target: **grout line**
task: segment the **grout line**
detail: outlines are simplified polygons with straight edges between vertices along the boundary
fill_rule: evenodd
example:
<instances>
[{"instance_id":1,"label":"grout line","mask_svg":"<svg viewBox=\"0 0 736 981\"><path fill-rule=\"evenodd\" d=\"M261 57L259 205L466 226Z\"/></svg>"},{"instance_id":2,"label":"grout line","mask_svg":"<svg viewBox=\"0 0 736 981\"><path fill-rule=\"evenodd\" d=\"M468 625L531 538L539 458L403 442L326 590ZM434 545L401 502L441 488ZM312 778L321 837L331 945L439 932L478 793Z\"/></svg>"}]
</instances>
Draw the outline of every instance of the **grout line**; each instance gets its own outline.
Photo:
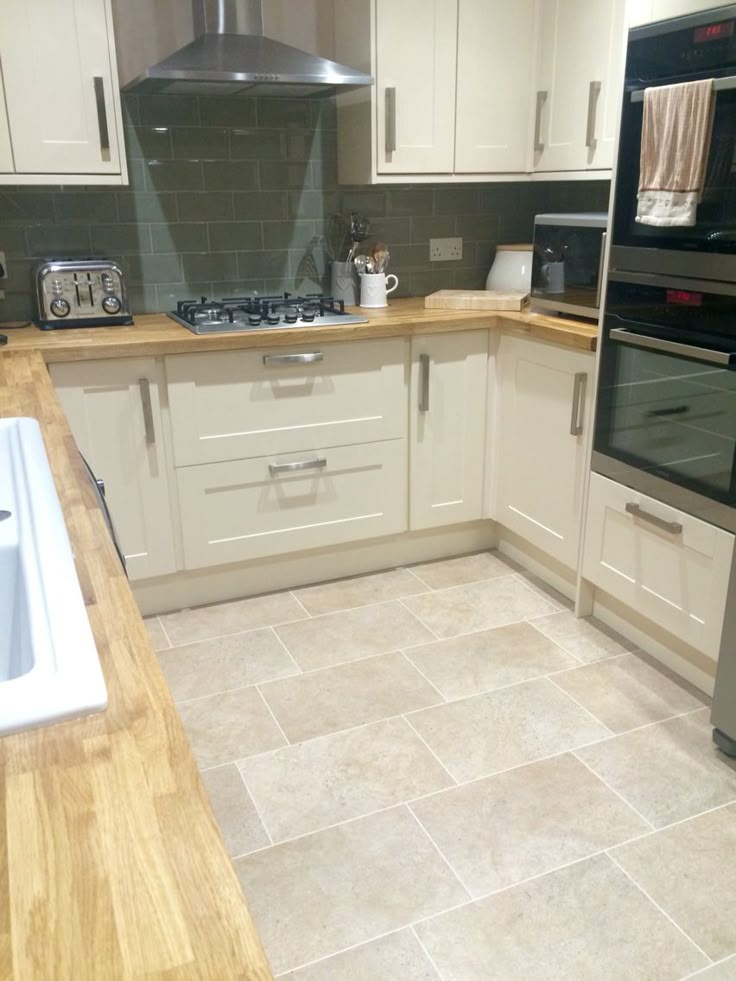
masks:
<instances>
[{"instance_id":1,"label":"grout line","mask_svg":"<svg viewBox=\"0 0 736 981\"><path fill-rule=\"evenodd\" d=\"M273 626L268 628L272 633L277 642L284 651L291 662L294 666L297 674L303 674L304 672L284 642L280 637ZM267 683L265 680L261 682L257 684ZM275 678L270 680L283 680L281 679ZM293 677L293 675L289 675L288 677Z\"/></svg>"},{"instance_id":2,"label":"grout line","mask_svg":"<svg viewBox=\"0 0 736 981\"><path fill-rule=\"evenodd\" d=\"M733 953L702 968L693 973L688 975L681 979L681 981L691 981L691 979L696 979L702 976L705 972L709 972L712 967L717 967L726 964L731 960L736 967L736 957Z\"/></svg>"},{"instance_id":3,"label":"grout line","mask_svg":"<svg viewBox=\"0 0 736 981\"><path fill-rule=\"evenodd\" d=\"M286 735L278 720L258 685L254 686L267 710L271 716L279 731L284 739L287 746L292 744Z\"/></svg>"},{"instance_id":4,"label":"grout line","mask_svg":"<svg viewBox=\"0 0 736 981\"><path fill-rule=\"evenodd\" d=\"M423 580L419 574L415 572L411 566L401 566L399 567L410 573L424 588L424 593L431 593L436 590ZM422 593L417 593L416 595L422 595Z\"/></svg>"},{"instance_id":5,"label":"grout line","mask_svg":"<svg viewBox=\"0 0 736 981\"><path fill-rule=\"evenodd\" d=\"M261 684L268 684L278 681L287 680L301 676L302 673L297 664L297 669L294 673L277 678L263 679L261 681L245 685L240 685L234 688L225 689L213 691L203 695L199 695L184 699L174 699L176 706L185 705L200 701L207 698L240 692L256 687Z\"/></svg>"},{"instance_id":6,"label":"grout line","mask_svg":"<svg viewBox=\"0 0 736 981\"><path fill-rule=\"evenodd\" d=\"M691 815L660 827L653 826L652 831L647 831L630 839L619 843L620 845L610 846L610 850L632 844L672 829L684 824L736 805L736 797L722 804L717 805L704 811Z\"/></svg>"},{"instance_id":7,"label":"grout line","mask_svg":"<svg viewBox=\"0 0 736 981\"><path fill-rule=\"evenodd\" d=\"M670 915L665 909L656 902L653 898L627 870L607 850L606 854L609 859L656 908L666 917L683 937L687 940L705 957L708 962L708 966L713 965L713 960L705 952Z\"/></svg>"},{"instance_id":8,"label":"grout line","mask_svg":"<svg viewBox=\"0 0 736 981\"><path fill-rule=\"evenodd\" d=\"M403 649L397 653L400 653L411 667L435 690L442 699L443 703L447 702L447 698L444 694L409 656Z\"/></svg>"},{"instance_id":9,"label":"grout line","mask_svg":"<svg viewBox=\"0 0 736 981\"><path fill-rule=\"evenodd\" d=\"M410 806L407 804L403 805L436 851L449 870L455 877L470 899L474 899L474 895L472 891L466 884L458 872L453 865Z\"/></svg>"},{"instance_id":10,"label":"grout line","mask_svg":"<svg viewBox=\"0 0 736 981\"><path fill-rule=\"evenodd\" d=\"M312 614L308 611L304 605L299 599L294 590L289 590L289 594L303 610L308 620L313 618Z\"/></svg>"},{"instance_id":11,"label":"grout line","mask_svg":"<svg viewBox=\"0 0 736 981\"><path fill-rule=\"evenodd\" d=\"M172 649L174 647L168 634L159 615L158 614L155 618L158 623L163 634L169 645L168 649Z\"/></svg>"},{"instance_id":12,"label":"grout line","mask_svg":"<svg viewBox=\"0 0 736 981\"><path fill-rule=\"evenodd\" d=\"M639 817L650 830L640 835L637 835L618 844L624 844L642 837L646 837L649 833L657 830L654 824L647 818L617 790L581 758L580 758L574 750L570 754L582 765L599 781L612 793L617 797L634 813Z\"/></svg>"},{"instance_id":13,"label":"grout line","mask_svg":"<svg viewBox=\"0 0 736 981\"><path fill-rule=\"evenodd\" d=\"M612 737L605 737L595 742L604 742L608 741L612 738L619 738L656 726L704 711L709 710L709 706L704 705L697 708L688 710L662 719L660 719L637 726L619 733L614 733Z\"/></svg>"},{"instance_id":14,"label":"grout line","mask_svg":"<svg viewBox=\"0 0 736 981\"><path fill-rule=\"evenodd\" d=\"M239 767L235 763L236 771L238 772L247 794L252 803L257 816L271 845L274 845L274 840L263 816L242 772ZM246 852L241 855L235 856L231 859L233 861L237 858L250 853Z\"/></svg>"},{"instance_id":15,"label":"grout line","mask_svg":"<svg viewBox=\"0 0 736 981\"><path fill-rule=\"evenodd\" d=\"M443 975L431 954L419 936L415 928L415 924L412 924L409 929L412 934L415 938L421 949L436 973L439 981L445 981L444 975Z\"/></svg>"},{"instance_id":16,"label":"grout line","mask_svg":"<svg viewBox=\"0 0 736 981\"><path fill-rule=\"evenodd\" d=\"M554 607L553 611L543 614L537 614L537 616L547 616L566 611L571 612L570 608L564 606L557 600L551 597L542 589L524 577L524 573L518 572L513 575L517 581L532 591L539 598L544 600L549 603ZM554 590L554 587L549 588Z\"/></svg>"},{"instance_id":17,"label":"grout line","mask_svg":"<svg viewBox=\"0 0 736 981\"><path fill-rule=\"evenodd\" d=\"M612 730L600 719L591 711L577 699L555 682L553 678L547 675L546 679L559 692L564 695L584 712L595 722L600 725L608 732L611 737L617 734Z\"/></svg>"},{"instance_id":18,"label":"grout line","mask_svg":"<svg viewBox=\"0 0 736 981\"><path fill-rule=\"evenodd\" d=\"M587 665L600 663L606 661L623 653L632 653L640 648L635 646L628 650L620 651L597 658L592 661L585 661L576 655L560 641L550 637L536 625L535 620L542 619L542 615L541 617L527 618L527 622L535 629L549 640L551 640L582 664ZM562 610L557 612L572 612Z\"/></svg>"},{"instance_id":19,"label":"grout line","mask_svg":"<svg viewBox=\"0 0 736 981\"><path fill-rule=\"evenodd\" d=\"M459 786L458 781L424 738L405 715L400 716L415 734L442 768L451 780L453 788ZM404 803L409 803L425 798L444 791L440 790L429 793L420 797L412 799ZM447 790L452 788L443 788Z\"/></svg>"},{"instance_id":20,"label":"grout line","mask_svg":"<svg viewBox=\"0 0 736 981\"><path fill-rule=\"evenodd\" d=\"M172 644L172 647L177 649L194 645L232 637L243 634L247 634L266 629L275 629L280 626L295 623L300 623L307 619L308 617L300 617L292 620L282 621L276 624L265 623L249 627L245 629L219 634L209 635L179 644ZM162 627L166 633L165 629L162 621ZM169 615L168 613L161 616Z\"/></svg>"},{"instance_id":21,"label":"grout line","mask_svg":"<svg viewBox=\"0 0 736 981\"><path fill-rule=\"evenodd\" d=\"M396 600L412 617L418 621L420 625L424 627L436 641L442 640L439 636L428 624L404 602L403 598ZM422 646L420 645L407 645L410 646ZM421 643L429 643L426 640ZM415 594L418 595L426 595L424 594Z\"/></svg>"},{"instance_id":22,"label":"grout line","mask_svg":"<svg viewBox=\"0 0 736 981\"><path fill-rule=\"evenodd\" d=\"M609 662L614 660L632 656L639 652L632 652L624 651L599 661L587 662L583 662L576 658L579 662L578 664L570 667L561 669L548 673L547 677L552 677L567 673L578 672L583 668L593 668L597 665L605 662ZM554 641L553 642L566 654L573 657L576 657Z\"/></svg>"}]
</instances>

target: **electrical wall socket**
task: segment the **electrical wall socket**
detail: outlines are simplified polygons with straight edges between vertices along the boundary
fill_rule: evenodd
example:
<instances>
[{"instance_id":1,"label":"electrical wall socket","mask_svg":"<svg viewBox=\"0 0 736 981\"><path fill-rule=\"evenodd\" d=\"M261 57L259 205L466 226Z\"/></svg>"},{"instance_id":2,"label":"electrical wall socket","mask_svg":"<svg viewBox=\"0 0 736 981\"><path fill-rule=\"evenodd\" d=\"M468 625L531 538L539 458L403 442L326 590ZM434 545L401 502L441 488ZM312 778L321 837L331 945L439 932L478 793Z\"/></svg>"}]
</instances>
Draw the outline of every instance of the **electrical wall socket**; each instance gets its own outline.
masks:
<instances>
[{"instance_id":1,"label":"electrical wall socket","mask_svg":"<svg viewBox=\"0 0 736 981\"><path fill-rule=\"evenodd\" d=\"M461 237L450 237L446 238L431 238L429 242L429 257L430 261L450 261L462 259L463 253L463 241Z\"/></svg>"}]
</instances>

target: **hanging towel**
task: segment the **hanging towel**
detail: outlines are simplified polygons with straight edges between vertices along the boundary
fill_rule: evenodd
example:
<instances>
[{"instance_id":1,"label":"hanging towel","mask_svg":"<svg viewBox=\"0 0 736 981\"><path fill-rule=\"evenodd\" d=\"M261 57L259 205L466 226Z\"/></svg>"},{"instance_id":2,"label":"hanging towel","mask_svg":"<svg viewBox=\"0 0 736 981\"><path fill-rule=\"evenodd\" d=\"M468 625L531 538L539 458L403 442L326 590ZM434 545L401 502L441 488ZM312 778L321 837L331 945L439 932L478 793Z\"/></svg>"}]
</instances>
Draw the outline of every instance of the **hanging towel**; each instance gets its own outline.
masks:
<instances>
[{"instance_id":1,"label":"hanging towel","mask_svg":"<svg viewBox=\"0 0 736 981\"><path fill-rule=\"evenodd\" d=\"M657 226L692 226L696 224L696 210L702 195L710 144L715 103L712 79L645 89L644 100L637 215L636 222Z\"/></svg>"}]
</instances>

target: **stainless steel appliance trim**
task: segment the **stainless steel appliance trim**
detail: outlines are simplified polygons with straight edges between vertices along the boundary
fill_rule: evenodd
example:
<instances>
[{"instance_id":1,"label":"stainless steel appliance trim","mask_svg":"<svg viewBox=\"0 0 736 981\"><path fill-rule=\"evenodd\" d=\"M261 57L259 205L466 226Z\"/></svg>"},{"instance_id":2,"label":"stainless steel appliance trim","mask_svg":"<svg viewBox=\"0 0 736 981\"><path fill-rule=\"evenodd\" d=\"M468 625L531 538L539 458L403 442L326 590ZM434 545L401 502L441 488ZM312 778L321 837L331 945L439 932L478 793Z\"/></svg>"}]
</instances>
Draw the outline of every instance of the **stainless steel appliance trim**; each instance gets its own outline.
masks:
<instances>
[{"instance_id":1,"label":"stainless steel appliance trim","mask_svg":"<svg viewBox=\"0 0 736 981\"><path fill-rule=\"evenodd\" d=\"M609 330L608 335L613 341L635 347L643 348L693 359L720 366L728 366L733 354L714 350L635 333L625 328L615 328Z\"/></svg>"},{"instance_id":2,"label":"stainless steel appliance trim","mask_svg":"<svg viewBox=\"0 0 736 981\"><path fill-rule=\"evenodd\" d=\"M420 388L419 411L425 413L429 411L430 385L430 365L431 363L429 354L424 353L419 356L420 366Z\"/></svg>"},{"instance_id":3,"label":"stainless steel appliance trim","mask_svg":"<svg viewBox=\"0 0 736 981\"><path fill-rule=\"evenodd\" d=\"M713 88L716 92L736 89L736 76L731 76L713 79ZM630 98L632 103L636 103L643 102L644 96L645 88L633 90ZM647 87L656 87L656 83L655 84Z\"/></svg>"},{"instance_id":4,"label":"stainless steel appliance trim","mask_svg":"<svg viewBox=\"0 0 736 981\"><path fill-rule=\"evenodd\" d=\"M736 508L698 493L648 471L624 462L599 451L593 450L590 468L595 472L654 499L730 532L736 533Z\"/></svg>"},{"instance_id":5,"label":"stainless steel appliance trim","mask_svg":"<svg viewBox=\"0 0 736 981\"><path fill-rule=\"evenodd\" d=\"M531 304L532 306L553 312L560 312L569 313L597 321L599 317L599 309L592 305L590 307L586 306L547 299L539 297L532 291Z\"/></svg>"},{"instance_id":6,"label":"stainless steel appliance trim","mask_svg":"<svg viewBox=\"0 0 736 981\"><path fill-rule=\"evenodd\" d=\"M682 533L683 529L682 523L675 521L669 521L659 517L645 510L637 502L627 502L625 506L625 511L634 517L647 522L662 530L674 535L678 535Z\"/></svg>"},{"instance_id":7,"label":"stainless steel appliance trim","mask_svg":"<svg viewBox=\"0 0 736 981\"><path fill-rule=\"evenodd\" d=\"M629 272L620 270L614 270L609 273L609 280L637 285L652 286L698 292L705 292L721 295L736 296L736 284L705 281L678 277L673 277L652 273Z\"/></svg>"},{"instance_id":8,"label":"stainless steel appliance trim","mask_svg":"<svg viewBox=\"0 0 736 981\"><path fill-rule=\"evenodd\" d=\"M320 457L310 460L306 460L281 463L269 464L269 471L272 476L281 473L324 469L327 465L327 461L325 457Z\"/></svg>"},{"instance_id":9,"label":"stainless steel appliance trim","mask_svg":"<svg viewBox=\"0 0 736 981\"><path fill-rule=\"evenodd\" d=\"M385 151L387 155L393 154L396 150L397 146L396 120L396 87L392 86L385 89Z\"/></svg>"},{"instance_id":10,"label":"stainless steel appliance trim","mask_svg":"<svg viewBox=\"0 0 736 981\"><path fill-rule=\"evenodd\" d=\"M598 272L596 307L600 310L602 292L603 288L603 283L605 271L605 256L607 240L607 232L603 232L601 239L601 249L599 261Z\"/></svg>"},{"instance_id":11,"label":"stainless steel appliance trim","mask_svg":"<svg viewBox=\"0 0 736 981\"><path fill-rule=\"evenodd\" d=\"M583 419L581 416L582 407L584 400L584 395L587 383L587 372L577 372L574 377L573 398L572 402L570 428L570 435L577 437L583 433Z\"/></svg>"},{"instance_id":12,"label":"stainless steel appliance trim","mask_svg":"<svg viewBox=\"0 0 736 981\"><path fill-rule=\"evenodd\" d=\"M601 81L590 81L589 88L586 127L586 148L592 148L595 142L595 133L598 101L602 85Z\"/></svg>"},{"instance_id":13,"label":"stainless steel appliance trim","mask_svg":"<svg viewBox=\"0 0 736 981\"><path fill-rule=\"evenodd\" d=\"M108 161L111 159L110 148L110 143L104 87L104 81L102 76L94 76L93 80L97 115L98 121L100 145L102 159Z\"/></svg>"},{"instance_id":14,"label":"stainless steel appliance trim","mask_svg":"<svg viewBox=\"0 0 736 981\"><path fill-rule=\"evenodd\" d=\"M146 378L139 378L138 383L142 408L145 432L146 442L149 446L155 445L156 439L150 391L150 381Z\"/></svg>"},{"instance_id":15,"label":"stainless steel appliance trim","mask_svg":"<svg viewBox=\"0 0 736 981\"><path fill-rule=\"evenodd\" d=\"M548 97L548 92L545 90L539 90L536 94L535 127L534 134L534 150L540 152L544 149L545 145L541 140L541 123L542 111Z\"/></svg>"},{"instance_id":16,"label":"stainless steel appliance trim","mask_svg":"<svg viewBox=\"0 0 736 981\"><path fill-rule=\"evenodd\" d=\"M297 353L278 355L263 355L263 362L264 366L281 365L306 364L320 362L324 360L324 356L322 352L310 352L306 353Z\"/></svg>"},{"instance_id":17,"label":"stainless steel appliance trim","mask_svg":"<svg viewBox=\"0 0 736 981\"><path fill-rule=\"evenodd\" d=\"M568 212L566 213L544 213L536 214L534 218L534 224L543 226L547 225L569 227L599 227L607 230L608 218L607 212Z\"/></svg>"},{"instance_id":18,"label":"stainless steel appliance trim","mask_svg":"<svg viewBox=\"0 0 736 981\"><path fill-rule=\"evenodd\" d=\"M612 244L609 270L624 270L639 273L651 273L700 279L705 281L728 282L736 282L736 255L727 253L623 246Z\"/></svg>"},{"instance_id":19,"label":"stainless steel appliance trim","mask_svg":"<svg viewBox=\"0 0 736 981\"><path fill-rule=\"evenodd\" d=\"M629 34L630 42L683 30L695 27L729 20L736 19L736 5L729 5L715 9L710 9L704 12L693 13L632 28Z\"/></svg>"}]
</instances>

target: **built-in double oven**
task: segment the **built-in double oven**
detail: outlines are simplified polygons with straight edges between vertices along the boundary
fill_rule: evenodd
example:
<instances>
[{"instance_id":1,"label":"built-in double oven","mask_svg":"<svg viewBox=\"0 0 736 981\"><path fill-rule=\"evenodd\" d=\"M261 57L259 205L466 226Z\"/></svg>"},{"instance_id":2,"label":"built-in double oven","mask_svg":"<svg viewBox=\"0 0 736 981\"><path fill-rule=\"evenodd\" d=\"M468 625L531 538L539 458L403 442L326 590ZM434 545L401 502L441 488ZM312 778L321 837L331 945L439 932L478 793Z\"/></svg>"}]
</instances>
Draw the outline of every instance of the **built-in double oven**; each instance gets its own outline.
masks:
<instances>
[{"instance_id":1,"label":"built-in double oven","mask_svg":"<svg viewBox=\"0 0 736 981\"><path fill-rule=\"evenodd\" d=\"M629 34L611 235L611 246L602 337L593 460L593 470L736 533L736 4L713 11L635 29ZM658 227L636 222L644 88L698 79L715 78L715 109L704 191L694 226Z\"/></svg>"}]
</instances>

